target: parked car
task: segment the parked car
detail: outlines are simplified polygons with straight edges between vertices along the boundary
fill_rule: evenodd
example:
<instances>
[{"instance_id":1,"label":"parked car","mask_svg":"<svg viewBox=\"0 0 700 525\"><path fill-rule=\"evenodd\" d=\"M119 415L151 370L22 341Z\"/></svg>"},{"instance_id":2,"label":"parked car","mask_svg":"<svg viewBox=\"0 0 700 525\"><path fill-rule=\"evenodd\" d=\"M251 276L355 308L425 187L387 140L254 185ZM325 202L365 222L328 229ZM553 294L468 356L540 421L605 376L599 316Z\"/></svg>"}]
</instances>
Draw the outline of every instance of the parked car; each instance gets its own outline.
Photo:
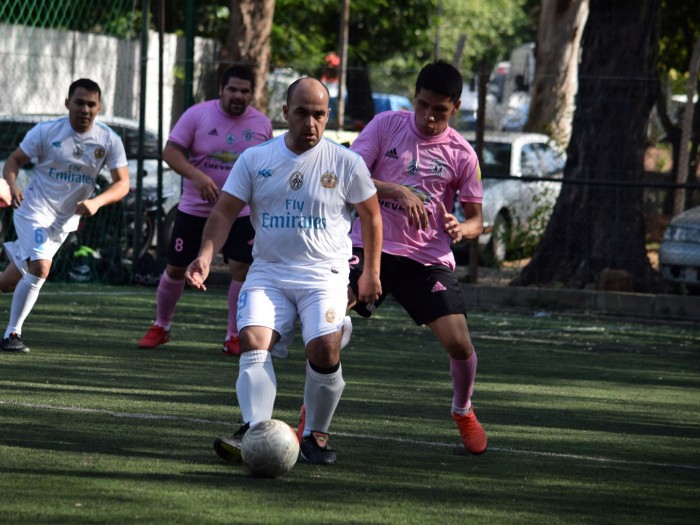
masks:
<instances>
[{"instance_id":1,"label":"parked car","mask_svg":"<svg viewBox=\"0 0 700 525\"><path fill-rule=\"evenodd\" d=\"M406 110L413 111L413 102L407 97L402 95L383 93L372 93L372 99L374 106L373 110L375 115L384 111L397 110ZM344 124L344 129L352 129L359 132L367 123L354 118L346 112ZM337 97L331 96L330 100L331 118L337 113ZM347 110L348 95L346 93L344 98Z\"/></svg>"},{"instance_id":2,"label":"parked car","mask_svg":"<svg viewBox=\"0 0 700 525\"><path fill-rule=\"evenodd\" d=\"M696 288L700 287L700 206L687 210L676 216L665 229L662 242L659 249L659 261L662 277L672 283L680 284Z\"/></svg>"},{"instance_id":3,"label":"parked car","mask_svg":"<svg viewBox=\"0 0 700 525\"><path fill-rule=\"evenodd\" d=\"M561 188L561 183L554 180L562 177L565 160L564 152L544 134L511 132L487 132L484 139L483 158L480 165L484 190L483 203L484 232L479 239L480 256L486 264L501 264L511 253L526 251L534 246L544 231ZM454 246L455 257L458 264L468 264L469 243L464 241ZM464 137L476 148L474 133L463 133ZM456 215L461 218L461 206L455 203Z\"/></svg>"},{"instance_id":4,"label":"parked car","mask_svg":"<svg viewBox=\"0 0 700 525\"><path fill-rule=\"evenodd\" d=\"M164 218L164 235L168 238L171 230L176 208L181 194L181 178L163 161L163 190L160 200L157 193L157 175L160 150L157 132L147 129L144 136L144 146L142 207L143 215L141 239L141 255L157 241L156 230L156 217L159 204ZM139 122L124 118L99 116L98 121L105 123L121 136L124 145L128 162L131 191L125 200L127 204L127 222L134 223L135 193L137 181L139 138ZM39 114L9 115L0 116L0 170L4 165L5 160L10 153L15 150L27 132L37 123L61 117L63 115ZM33 163L22 167L18 176L18 184L23 188L32 177ZM0 233L0 243L4 238L6 233L3 229ZM109 179L108 169L104 168L104 176ZM132 210L129 216L129 206Z\"/></svg>"}]
</instances>

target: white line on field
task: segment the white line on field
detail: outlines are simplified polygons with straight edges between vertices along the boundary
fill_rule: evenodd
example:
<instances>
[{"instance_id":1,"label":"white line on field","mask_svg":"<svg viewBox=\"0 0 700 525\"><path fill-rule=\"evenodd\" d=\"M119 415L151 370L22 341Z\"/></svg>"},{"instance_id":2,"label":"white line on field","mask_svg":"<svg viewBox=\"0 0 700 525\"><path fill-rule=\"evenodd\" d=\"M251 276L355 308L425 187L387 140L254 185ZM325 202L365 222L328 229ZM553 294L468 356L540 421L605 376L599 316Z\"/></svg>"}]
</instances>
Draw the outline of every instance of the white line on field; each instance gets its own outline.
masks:
<instances>
[{"instance_id":1,"label":"white line on field","mask_svg":"<svg viewBox=\"0 0 700 525\"><path fill-rule=\"evenodd\" d=\"M0 405L9 405L27 408L71 412L85 414L96 414L122 418L153 420L168 420L183 421L201 424L210 424L235 426L233 423L210 419L143 413L125 412L69 406L61 406L46 404L40 404L0 400ZM692 470L700 470L700 466L696 465L628 460L573 454L568 454L508 448L489 447L489 452L497 452L579 460L583 461L632 465L640 465L652 467L673 468ZM436 447L444 447L457 448L453 443L435 442L416 440L408 438L362 434L335 432L334 435L358 439L367 439Z\"/></svg>"}]
</instances>

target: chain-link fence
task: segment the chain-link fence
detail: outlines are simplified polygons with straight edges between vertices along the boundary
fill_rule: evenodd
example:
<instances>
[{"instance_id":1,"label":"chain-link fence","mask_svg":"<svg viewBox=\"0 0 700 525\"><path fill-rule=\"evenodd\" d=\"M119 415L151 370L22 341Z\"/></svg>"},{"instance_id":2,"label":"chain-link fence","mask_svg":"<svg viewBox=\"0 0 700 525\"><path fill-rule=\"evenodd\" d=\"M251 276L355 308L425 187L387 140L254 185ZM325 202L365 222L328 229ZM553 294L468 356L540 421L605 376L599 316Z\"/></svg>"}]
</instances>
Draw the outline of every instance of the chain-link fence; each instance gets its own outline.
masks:
<instances>
[{"instance_id":1,"label":"chain-link fence","mask_svg":"<svg viewBox=\"0 0 700 525\"><path fill-rule=\"evenodd\" d=\"M140 206L136 205L135 190L122 202L102 209L96 217L82 221L80 230L71 236L54 260L51 278L61 280L95 280L118 283L131 281L131 262L163 246L179 196L180 178L160 161L164 138L185 107L184 75L188 42L181 36L148 31L145 40L140 30L143 13L133 0L95 1L38 1L0 0L0 58L3 64L0 79L0 163L15 149L28 129L37 122L65 113L64 102L69 84L78 77L92 78L103 90L102 119L122 136L128 153L132 187L142 186ZM521 139L488 133L481 165L485 184L484 213L488 231L478 243L457 245L458 271L476 282L507 284L519 274L538 245L563 185L561 153L540 138ZM644 177L634 184L634 191L642 191L646 241L651 266L659 270L657 254L664 229L671 217L674 187L669 173L670 160L649 160ZM352 72L351 78L409 79L403 90L392 87L393 93L371 93L366 102L371 108L348 117L345 134L328 133L340 142L350 143L363 123L379 110L411 107L412 84L416 72L372 69ZM215 39L195 38L192 89L195 102L216 96L221 44ZM278 65L270 74L268 114L278 127L285 126L280 111L287 85L300 75L325 76L330 70L313 66L301 72ZM474 84L465 86L461 111L453 124L472 140L476 119L476 93ZM511 127L517 116L509 107L507 115L490 110L487 101L486 124L498 128ZM0 241L13 237L11 209L0 210ZM607 187L624 198L627 187L596 180L588 188ZM470 264L468 252L478 246L480 265ZM691 184L688 201L700 205L700 194ZM25 183L31 176L31 165L24 167L20 182ZM488 88L497 96L498 75ZM142 44L147 42L149 52L142 57ZM145 134L140 132L140 118L145 122ZM328 86L335 94L333 81L329 78ZM390 84L374 81L378 87ZM658 148L662 155L669 150ZM7 263L3 256L0 267Z\"/></svg>"},{"instance_id":2,"label":"chain-link fence","mask_svg":"<svg viewBox=\"0 0 700 525\"><path fill-rule=\"evenodd\" d=\"M100 85L102 92L102 110L98 118L117 132L123 140L129 161L130 193L122 202L104 208L93 218L82 220L78 231L71 235L54 259L50 278L55 280L94 281L120 283L130 281L131 263L156 246L163 250L179 197L181 179L161 161L163 136L183 109L182 74L185 52L184 38L149 31L145 37L140 32L142 14L132 0L99 1L35 1L1 0L0 5L0 56L3 65L0 87L4 95L0 101L0 167L34 124L67 114L64 104L70 83L79 78L90 78ZM195 90L209 72L205 65L213 64L217 45L211 40L195 39ZM0 241L9 240L14 234L11 209L3 208L0 223ZM17 182L25 188L33 176L33 164L21 168ZM99 193L108 182L106 170L95 189ZM143 43L149 47L143 68ZM140 117L143 106L145 130L141 129ZM146 80L143 87L140 81L144 73ZM0 265L7 265L4 256Z\"/></svg>"}]
</instances>

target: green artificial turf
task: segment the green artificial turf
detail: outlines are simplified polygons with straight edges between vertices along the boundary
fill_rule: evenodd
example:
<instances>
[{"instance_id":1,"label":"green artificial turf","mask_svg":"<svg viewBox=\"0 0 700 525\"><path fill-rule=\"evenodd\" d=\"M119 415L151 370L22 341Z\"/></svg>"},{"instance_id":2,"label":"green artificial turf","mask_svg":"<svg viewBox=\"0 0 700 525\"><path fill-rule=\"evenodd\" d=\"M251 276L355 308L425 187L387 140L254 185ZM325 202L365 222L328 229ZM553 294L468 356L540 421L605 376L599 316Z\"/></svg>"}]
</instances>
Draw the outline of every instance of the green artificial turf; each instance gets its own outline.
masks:
<instances>
[{"instance_id":1,"label":"green artificial turf","mask_svg":"<svg viewBox=\"0 0 700 525\"><path fill-rule=\"evenodd\" d=\"M333 468L300 464L277 480L252 479L241 466L225 465L211 449L215 436L232 434L240 423L235 394L237 360L219 355L226 327L226 289L216 288L204 293L188 290L178 306L169 343L152 351L135 347L155 315L155 288L48 284L23 329L31 354L0 353L0 524L231 524L321 523L338 524L628 524L694 523L700 513L700 326L533 311L474 311L468 315L479 364L474 400L476 411L489 436L489 452L479 457L460 454L458 433L450 417L451 391L448 358L427 328L415 326L401 309L389 300L370 321L354 316L354 336L342 355L346 388L331 429L331 441L340 456ZM279 389L274 417L295 424L302 398L305 360L298 334L288 359L274 361ZM6 323L11 296L1 295L0 310Z\"/></svg>"}]
</instances>

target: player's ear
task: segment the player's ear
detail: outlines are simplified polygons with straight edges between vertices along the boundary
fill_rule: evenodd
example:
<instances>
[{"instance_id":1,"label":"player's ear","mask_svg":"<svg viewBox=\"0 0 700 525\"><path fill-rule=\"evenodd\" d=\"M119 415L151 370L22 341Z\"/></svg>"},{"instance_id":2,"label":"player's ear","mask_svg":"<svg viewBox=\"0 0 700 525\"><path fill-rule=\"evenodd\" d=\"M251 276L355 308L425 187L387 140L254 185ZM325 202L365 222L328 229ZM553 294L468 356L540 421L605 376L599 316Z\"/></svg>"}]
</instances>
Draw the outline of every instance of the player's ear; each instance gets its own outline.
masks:
<instances>
[{"instance_id":1,"label":"player's ear","mask_svg":"<svg viewBox=\"0 0 700 525\"><path fill-rule=\"evenodd\" d=\"M69 109L70 98L66 98L64 104L67 110L68 109Z\"/></svg>"}]
</instances>

